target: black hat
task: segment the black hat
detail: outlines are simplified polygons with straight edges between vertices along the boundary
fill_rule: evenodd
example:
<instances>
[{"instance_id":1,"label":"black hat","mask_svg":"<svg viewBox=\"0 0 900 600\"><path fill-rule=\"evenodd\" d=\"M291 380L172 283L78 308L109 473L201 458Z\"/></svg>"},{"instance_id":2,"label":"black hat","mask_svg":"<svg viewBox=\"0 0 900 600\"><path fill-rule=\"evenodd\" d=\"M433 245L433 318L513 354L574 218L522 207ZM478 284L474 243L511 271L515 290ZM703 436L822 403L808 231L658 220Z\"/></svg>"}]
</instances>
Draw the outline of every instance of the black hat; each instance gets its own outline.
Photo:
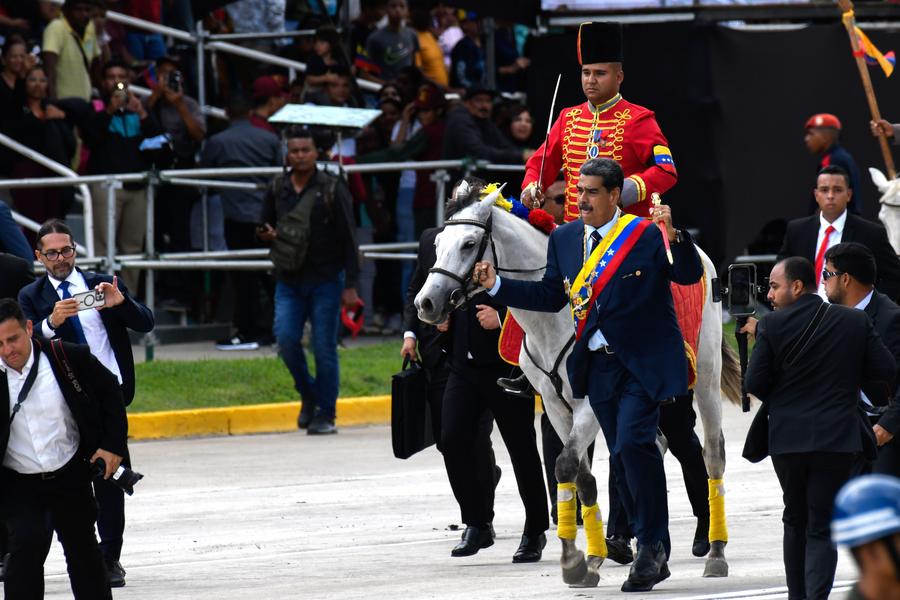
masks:
<instances>
[{"instance_id":1,"label":"black hat","mask_svg":"<svg viewBox=\"0 0 900 600\"><path fill-rule=\"evenodd\" d=\"M578 36L578 54L579 64L623 62L623 37L621 24L616 22L588 22L580 25Z\"/></svg>"},{"instance_id":2,"label":"black hat","mask_svg":"<svg viewBox=\"0 0 900 600\"><path fill-rule=\"evenodd\" d=\"M497 91L482 84L475 84L465 90L464 100L468 100L478 95L489 95L492 99L498 95Z\"/></svg>"}]
</instances>

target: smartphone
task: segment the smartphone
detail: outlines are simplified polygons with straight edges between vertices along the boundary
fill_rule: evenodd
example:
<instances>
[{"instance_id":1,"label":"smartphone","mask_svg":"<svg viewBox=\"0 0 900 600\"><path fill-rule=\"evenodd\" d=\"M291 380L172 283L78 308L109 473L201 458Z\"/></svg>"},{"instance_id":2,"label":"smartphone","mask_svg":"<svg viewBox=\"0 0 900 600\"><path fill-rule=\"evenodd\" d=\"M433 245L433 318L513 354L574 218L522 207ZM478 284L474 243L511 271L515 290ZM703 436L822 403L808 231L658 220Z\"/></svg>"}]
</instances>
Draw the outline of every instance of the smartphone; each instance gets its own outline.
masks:
<instances>
[{"instance_id":1,"label":"smartphone","mask_svg":"<svg viewBox=\"0 0 900 600\"><path fill-rule=\"evenodd\" d=\"M182 91L183 81L183 76L181 72L176 70L169 73L167 79L167 84L170 90L177 93Z\"/></svg>"},{"instance_id":2,"label":"smartphone","mask_svg":"<svg viewBox=\"0 0 900 600\"><path fill-rule=\"evenodd\" d=\"M105 293L98 290L90 290L86 292L75 294L71 297L78 301L78 310L80 311L105 306Z\"/></svg>"},{"instance_id":3,"label":"smartphone","mask_svg":"<svg viewBox=\"0 0 900 600\"><path fill-rule=\"evenodd\" d=\"M728 304L729 312L734 316L748 316L754 314L756 306L756 267L753 263L731 264L728 269Z\"/></svg>"}]
</instances>

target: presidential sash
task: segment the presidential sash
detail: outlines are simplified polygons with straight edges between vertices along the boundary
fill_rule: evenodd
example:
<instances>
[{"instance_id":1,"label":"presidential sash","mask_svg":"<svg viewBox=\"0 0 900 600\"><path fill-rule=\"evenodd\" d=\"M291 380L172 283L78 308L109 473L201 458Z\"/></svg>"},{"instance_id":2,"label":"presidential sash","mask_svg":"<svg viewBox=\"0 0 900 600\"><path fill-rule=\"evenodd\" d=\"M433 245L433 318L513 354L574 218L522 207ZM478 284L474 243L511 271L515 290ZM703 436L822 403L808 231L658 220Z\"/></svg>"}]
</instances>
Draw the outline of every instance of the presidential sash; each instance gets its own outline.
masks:
<instances>
[{"instance_id":1,"label":"presidential sash","mask_svg":"<svg viewBox=\"0 0 900 600\"><path fill-rule=\"evenodd\" d=\"M612 278L643 232L650 223L649 220L630 214L622 214L611 231L603 237L585 261L581 270L572 284L566 277L564 284L568 296L577 338L581 337L590 311L600 294ZM585 235L585 245L588 239Z\"/></svg>"}]
</instances>

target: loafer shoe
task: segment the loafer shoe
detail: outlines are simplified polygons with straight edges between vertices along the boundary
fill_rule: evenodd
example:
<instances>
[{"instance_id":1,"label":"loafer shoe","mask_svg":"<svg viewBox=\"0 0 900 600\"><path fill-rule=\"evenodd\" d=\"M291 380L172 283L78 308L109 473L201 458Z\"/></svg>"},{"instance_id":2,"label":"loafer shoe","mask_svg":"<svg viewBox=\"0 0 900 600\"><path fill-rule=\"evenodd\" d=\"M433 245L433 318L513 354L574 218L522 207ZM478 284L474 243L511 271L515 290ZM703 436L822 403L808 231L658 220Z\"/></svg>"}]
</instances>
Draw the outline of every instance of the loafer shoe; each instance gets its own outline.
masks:
<instances>
[{"instance_id":1,"label":"loafer shoe","mask_svg":"<svg viewBox=\"0 0 900 600\"><path fill-rule=\"evenodd\" d=\"M114 588L122 587L126 586L125 577L126 572L119 561L108 561L106 565L110 588Z\"/></svg>"},{"instance_id":2,"label":"loafer shoe","mask_svg":"<svg viewBox=\"0 0 900 600\"><path fill-rule=\"evenodd\" d=\"M534 393L534 390L524 373L518 377L514 378L499 378L497 381L498 386L500 387L508 394L521 397L533 397Z\"/></svg>"},{"instance_id":3,"label":"loafer shoe","mask_svg":"<svg viewBox=\"0 0 900 600\"><path fill-rule=\"evenodd\" d=\"M492 527L482 528L471 526L467 526L462 535L461 541L451 550L451 556L456 557L470 556L475 554L481 549L489 547L494 544L494 540Z\"/></svg>"},{"instance_id":4,"label":"loafer shoe","mask_svg":"<svg viewBox=\"0 0 900 600\"><path fill-rule=\"evenodd\" d=\"M621 588L622 592L646 592L651 591L654 585L670 576L665 550L661 542L651 545L640 545L628 578Z\"/></svg>"},{"instance_id":5,"label":"loafer shoe","mask_svg":"<svg viewBox=\"0 0 900 600\"><path fill-rule=\"evenodd\" d=\"M542 557L542 551L546 545L546 535L542 533L538 536L531 536L523 534L520 545L512 558L512 563L527 563L540 561Z\"/></svg>"},{"instance_id":6,"label":"loafer shoe","mask_svg":"<svg viewBox=\"0 0 900 600\"><path fill-rule=\"evenodd\" d=\"M624 565L632 563L634 559L634 555L629 538L618 536L614 536L606 539L607 549L608 552L607 557L617 563Z\"/></svg>"}]
</instances>

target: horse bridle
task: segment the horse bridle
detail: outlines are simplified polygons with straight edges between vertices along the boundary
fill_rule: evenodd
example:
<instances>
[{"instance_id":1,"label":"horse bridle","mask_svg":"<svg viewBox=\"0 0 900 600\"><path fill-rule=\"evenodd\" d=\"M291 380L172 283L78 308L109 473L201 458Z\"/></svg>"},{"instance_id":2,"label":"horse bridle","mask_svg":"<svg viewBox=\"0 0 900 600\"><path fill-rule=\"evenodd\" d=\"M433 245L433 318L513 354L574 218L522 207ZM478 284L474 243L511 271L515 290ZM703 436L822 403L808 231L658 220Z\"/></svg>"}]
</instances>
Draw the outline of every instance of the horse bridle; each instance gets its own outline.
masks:
<instances>
[{"instance_id":1,"label":"horse bridle","mask_svg":"<svg viewBox=\"0 0 900 600\"><path fill-rule=\"evenodd\" d=\"M449 303L453 309L465 310L469 299L476 291L478 287L473 280L475 265L482 260L489 244L494 261L498 262L496 249L492 234L492 214L489 214L487 220L483 222L471 219L451 219L446 221L444 226L465 225L475 226L484 230L474 261L464 277L450 271L437 267L430 268L428 273L437 273L448 277L459 283L460 287L450 292ZM532 273L544 270L546 266L530 269L501 268L499 264L494 264L495 272L516 273Z\"/></svg>"}]
</instances>

